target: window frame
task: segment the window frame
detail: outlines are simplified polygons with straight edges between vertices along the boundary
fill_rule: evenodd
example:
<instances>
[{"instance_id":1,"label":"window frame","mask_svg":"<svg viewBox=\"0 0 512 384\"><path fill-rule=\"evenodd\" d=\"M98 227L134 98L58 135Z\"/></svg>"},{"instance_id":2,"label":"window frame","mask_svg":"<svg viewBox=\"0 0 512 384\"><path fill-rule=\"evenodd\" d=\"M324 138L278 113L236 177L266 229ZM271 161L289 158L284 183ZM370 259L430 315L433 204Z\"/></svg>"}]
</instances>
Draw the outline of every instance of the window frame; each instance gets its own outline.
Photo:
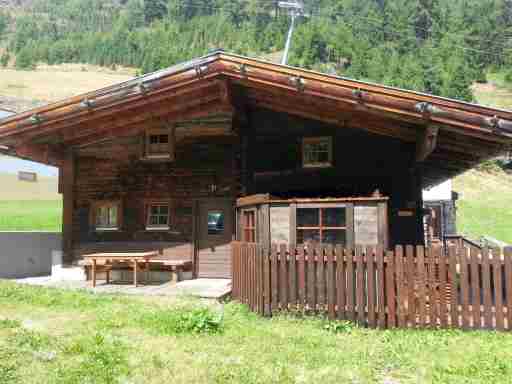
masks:
<instances>
[{"instance_id":1,"label":"window frame","mask_svg":"<svg viewBox=\"0 0 512 384\"><path fill-rule=\"evenodd\" d=\"M223 236L225 231L225 229L226 211L223 209L216 208L214 209L209 209L206 211L207 227L207 235L208 237L213 236ZM209 230L208 224L208 219L210 215L210 213L220 213L223 217L224 219L222 231L221 231L217 233L210 233Z\"/></svg>"},{"instance_id":2,"label":"window frame","mask_svg":"<svg viewBox=\"0 0 512 384\"><path fill-rule=\"evenodd\" d=\"M96 232L111 232L120 231L122 227L122 205L120 200L102 200L100 201L95 201L91 206L90 220L90 224ZM114 206L117 210L116 220L117 221L115 226L97 226L98 211L102 208L112 209Z\"/></svg>"},{"instance_id":3,"label":"window frame","mask_svg":"<svg viewBox=\"0 0 512 384\"><path fill-rule=\"evenodd\" d=\"M158 129L149 129L145 131L144 138L144 157L147 159L171 159L171 145L172 135L169 129L160 128ZM167 150L162 152L153 152L150 150L152 145L151 142L151 136L167 136ZM164 146L163 144L159 144L160 145Z\"/></svg>"},{"instance_id":4,"label":"window frame","mask_svg":"<svg viewBox=\"0 0 512 384\"><path fill-rule=\"evenodd\" d=\"M251 243L257 242L257 230L256 232L257 224L257 216L256 214L257 210L255 209L244 209L241 213L241 233L242 241L247 242L253 242ZM247 225L246 214L252 215L253 217L253 226L249 226ZM247 231L251 231L252 233L252 241L248 240L246 235Z\"/></svg>"},{"instance_id":5,"label":"window frame","mask_svg":"<svg viewBox=\"0 0 512 384\"><path fill-rule=\"evenodd\" d=\"M296 208L295 231L295 239L298 239L298 230L318 230L319 235L319 239L318 244L326 245L331 243L322 243L322 237L323 231L333 230L344 231L345 233L345 242L344 246L346 246L348 241L348 237L349 231L353 230L350 225L348 216L349 214L349 204L323 204L297 204ZM330 226L323 226L323 217L322 210L330 208L336 208L338 209L343 208L345 211L345 225L336 227ZM299 226L298 221L298 211L301 209L318 209L319 219L318 226L307 226L303 227Z\"/></svg>"},{"instance_id":6,"label":"window frame","mask_svg":"<svg viewBox=\"0 0 512 384\"><path fill-rule=\"evenodd\" d=\"M144 222L146 231L168 231L171 229L173 220L172 212L173 208L170 200L152 200L145 202L145 209ZM158 225L150 224L152 215L151 212L152 207L157 207L167 206L168 211L167 216L167 225ZM158 216L164 216L159 214Z\"/></svg>"},{"instance_id":7,"label":"window frame","mask_svg":"<svg viewBox=\"0 0 512 384\"><path fill-rule=\"evenodd\" d=\"M331 136L317 136L315 137L303 137L302 140L301 150L302 160L302 168L324 168L333 166L333 141ZM310 144L322 142L323 141L327 141L328 147L328 158L327 162L322 162L306 163L306 145Z\"/></svg>"}]
</instances>

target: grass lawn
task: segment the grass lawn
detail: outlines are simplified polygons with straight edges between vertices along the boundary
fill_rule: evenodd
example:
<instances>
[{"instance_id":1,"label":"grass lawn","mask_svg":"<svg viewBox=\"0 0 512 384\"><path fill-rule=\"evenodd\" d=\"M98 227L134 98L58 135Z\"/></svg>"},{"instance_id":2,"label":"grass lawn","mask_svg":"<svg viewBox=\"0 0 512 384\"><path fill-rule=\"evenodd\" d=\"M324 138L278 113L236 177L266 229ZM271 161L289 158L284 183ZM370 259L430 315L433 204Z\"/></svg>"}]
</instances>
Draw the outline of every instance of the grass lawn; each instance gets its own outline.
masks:
<instances>
[{"instance_id":1,"label":"grass lawn","mask_svg":"<svg viewBox=\"0 0 512 384\"><path fill-rule=\"evenodd\" d=\"M487 235L512 244L512 177L501 171L496 171L489 173L476 170L472 170L455 178L453 185L454 190L460 193L460 197L457 203L457 229L459 233L463 233L472 238L477 239L483 235Z\"/></svg>"},{"instance_id":2,"label":"grass lawn","mask_svg":"<svg viewBox=\"0 0 512 384\"><path fill-rule=\"evenodd\" d=\"M29 231L33 230L50 231L61 231L62 213L62 200L58 200L46 201L42 200L22 201L6 201L0 200L0 231Z\"/></svg>"},{"instance_id":3,"label":"grass lawn","mask_svg":"<svg viewBox=\"0 0 512 384\"><path fill-rule=\"evenodd\" d=\"M234 303L206 307L194 299L146 298L101 295L83 292L23 286L0 281L0 383L266 383L498 383L509 382L512 372L512 334L491 332L429 331L402 330L380 331L353 327L347 323L333 323L320 318L303 318L281 315L268 320L248 312L244 306Z\"/></svg>"}]
</instances>

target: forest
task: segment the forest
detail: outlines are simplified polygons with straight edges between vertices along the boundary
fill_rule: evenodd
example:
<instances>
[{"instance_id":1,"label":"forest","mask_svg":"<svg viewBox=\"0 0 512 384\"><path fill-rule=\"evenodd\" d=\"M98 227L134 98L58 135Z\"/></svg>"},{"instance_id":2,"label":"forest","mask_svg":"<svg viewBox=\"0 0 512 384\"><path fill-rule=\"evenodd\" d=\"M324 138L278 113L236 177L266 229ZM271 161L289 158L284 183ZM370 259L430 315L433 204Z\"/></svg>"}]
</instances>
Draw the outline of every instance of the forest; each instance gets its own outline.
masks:
<instances>
[{"instance_id":1,"label":"forest","mask_svg":"<svg viewBox=\"0 0 512 384\"><path fill-rule=\"evenodd\" d=\"M475 82L484 82L487 71L504 71L512 81L512 0L304 0L304 16L298 17L288 64L353 78L367 80L469 101L473 99L471 85ZM245 55L260 57L283 50L290 21L287 11L280 8L275 0L31 0L18 7L5 7L0 12L0 64L4 66L13 61L18 69L29 69L39 62L54 64L68 62L87 63L113 67L120 65L139 68L139 73L146 73L205 54L217 48Z\"/></svg>"}]
</instances>

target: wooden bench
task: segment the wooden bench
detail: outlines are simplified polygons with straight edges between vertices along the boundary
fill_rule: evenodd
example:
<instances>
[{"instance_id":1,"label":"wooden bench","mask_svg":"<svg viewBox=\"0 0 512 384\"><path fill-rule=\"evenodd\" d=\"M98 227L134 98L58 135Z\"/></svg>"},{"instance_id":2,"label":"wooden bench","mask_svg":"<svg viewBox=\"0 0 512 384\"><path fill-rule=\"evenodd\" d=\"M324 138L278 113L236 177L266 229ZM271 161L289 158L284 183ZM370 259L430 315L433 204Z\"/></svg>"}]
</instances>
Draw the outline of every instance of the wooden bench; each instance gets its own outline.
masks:
<instances>
[{"instance_id":1,"label":"wooden bench","mask_svg":"<svg viewBox=\"0 0 512 384\"><path fill-rule=\"evenodd\" d=\"M109 267L111 270L114 263L126 262L128 265L133 267L133 281L136 288L138 285L138 275L139 263L143 263L145 268L147 269L149 265L148 264L151 259L159 256L159 251L152 251L150 252L126 252L104 253L96 253L83 255L83 259L91 264L92 271L92 286L96 288L96 273L99 272L97 268L101 265L100 269L104 267ZM110 277L110 269L107 273L107 283L109 283Z\"/></svg>"},{"instance_id":2,"label":"wooden bench","mask_svg":"<svg viewBox=\"0 0 512 384\"><path fill-rule=\"evenodd\" d=\"M141 252L111 253L107 252L84 255L84 266L91 267L91 273L87 276L91 278L93 287L96 287L96 277L97 273L105 272L107 284L110 283L110 273L116 265L125 265L134 270L134 283L136 287L138 283L138 271L142 270L148 272L151 270L151 265L160 265L170 269L171 275L171 281L179 282L183 280L183 272L187 271L192 269L192 260L171 260L159 258L160 254L156 251L154 252ZM142 265L137 264L142 263Z\"/></svg>"},{"instance_id":3,"label":"wooden bench","mask_svg":"<svg viewBox=\"0 0 512 384\"><path fill-rule=\"evenodd\" d=\"M171 281L175 281L178 282L183 280L183 272L192 268L192 261L188 260L171 260L157 259L155 260L151 260L149 264L157 264L165 266L170 268L171 272Z\"/></svg>"}]
</instances>

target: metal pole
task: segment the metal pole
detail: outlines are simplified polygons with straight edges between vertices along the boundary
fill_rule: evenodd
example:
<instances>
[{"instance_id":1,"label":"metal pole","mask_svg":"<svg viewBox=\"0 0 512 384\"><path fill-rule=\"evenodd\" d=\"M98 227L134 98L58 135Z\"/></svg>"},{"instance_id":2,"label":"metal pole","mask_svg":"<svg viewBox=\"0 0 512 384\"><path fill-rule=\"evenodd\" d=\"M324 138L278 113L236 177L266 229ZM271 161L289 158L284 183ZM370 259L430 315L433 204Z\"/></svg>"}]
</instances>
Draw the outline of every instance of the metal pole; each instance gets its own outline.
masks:
<instances>
[{"instance_id":1,"label":"metal pole","mask_svg":"<svg viewBox=\"0 0 512 384\"><path fill-rule=\"evenodd\" d=\"M288 34L284 52L281 63L282 65L286 65L290 47L291 43L292 34L293 34L295 20L296 16L296 12L292 12L291 17L291 22Z\"/></svg>"}]
</instances>

